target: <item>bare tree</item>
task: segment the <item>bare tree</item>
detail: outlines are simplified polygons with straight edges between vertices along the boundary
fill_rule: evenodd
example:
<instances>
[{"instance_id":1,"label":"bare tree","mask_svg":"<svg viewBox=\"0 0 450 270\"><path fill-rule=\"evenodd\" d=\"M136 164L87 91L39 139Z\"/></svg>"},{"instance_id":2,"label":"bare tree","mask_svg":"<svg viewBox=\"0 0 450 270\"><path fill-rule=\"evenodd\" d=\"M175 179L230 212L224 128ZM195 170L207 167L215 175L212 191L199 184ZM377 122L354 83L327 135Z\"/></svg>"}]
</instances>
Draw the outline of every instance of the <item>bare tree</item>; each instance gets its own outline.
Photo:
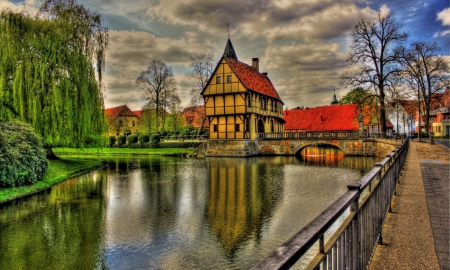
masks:
<instances>
[{"instance_id":1,"label":"bare tree","mask_svg":"<svg viewBox=\"0 0 450 270\"><path fill-rule=\"evenodd\" d=\"M201 93L206 85L212 74L216 65L213 55L207 54L202 54L191 57L191 66L192 70L188 74L189 77L193 78L193 86L190 92L191 94L191 106L204 106L204 100ZM196 113L198 113L201 121L201 126L197 133L200 133L204 125L206 120L206 116L202 110L196 110Z\"/></svg>"},{"instance_id":2,"label":"bare tree","mask_svg":"<svg viewBox=\"0 0 450 270\"><path fill-rule=\"evenodd\" d=\"M346 74L341 77L342 84L355 87L362 86L371 86L374 90L377 96L379 103L379 111L381 130L384 135L386 131L386 114L385 101L386 91L392 84L392 78L399 70L395 47L396 47L406 40L408 34L404 32L400 32L401 25L394 20L391 13L384 16L380 13L376 19L368 20L361 18L352 32L353 42L348 60L352 64L360 64L361 68L354 74Z\"/></svg>"},{"instance_id":3,"label":"bare tree","mask_svg":"<svg viewBox=\"0 0 450 270\"><path fill-rule=\"evenodd\" d=\"M404 67L404 74L406 78L406 81L414 91L418 100L422 104L424 124L426 132L430 130L430 111L440 104L436 104L437 100L433 99L436 93L444 89L450 82L449 71L450 73L449 65L443 55L437 55L437 52L441 49L436 42L431 43L419 42L414 42L408 49L402 46L398 50L401 62ZM421 108L418 108L420 113Z\"/></svg>"},{"instance_id":4,"label":"bare tree","mask_svg":"<svg viewBox=\"0 0 450 270\"><path fill-rule=\"evenodd\" d=\"M153 108L156 114L155 121L156 121L155 125L158 131L164 128L165 117L169 108L169 104L176 101L181 102L176 91L176 82L173 73L172 68L167 66L165 63L159 60L152 60L149 64L146 70L142 71L136 80L136 84L139 90L143 92L142 98L148 102L143 106L148 109Z\"/></svg>"}]
</instances>

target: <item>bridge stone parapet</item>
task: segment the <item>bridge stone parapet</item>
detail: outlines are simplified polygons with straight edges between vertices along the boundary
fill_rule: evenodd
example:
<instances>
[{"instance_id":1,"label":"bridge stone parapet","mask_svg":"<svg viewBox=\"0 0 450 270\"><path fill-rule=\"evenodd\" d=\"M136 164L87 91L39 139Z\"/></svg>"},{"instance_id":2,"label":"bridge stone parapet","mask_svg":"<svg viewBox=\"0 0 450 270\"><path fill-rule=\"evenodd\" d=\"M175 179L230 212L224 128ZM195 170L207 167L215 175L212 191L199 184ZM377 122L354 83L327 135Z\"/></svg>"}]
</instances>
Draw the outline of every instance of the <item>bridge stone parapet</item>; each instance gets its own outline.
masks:
<instances>
[{"instance_id":1,"label":"bridge stone parapet","mask_svg":"<svg viewBox=\"0 0 450 270\"><path fill-rule=\"evenodd\" d=\"M257 141L259 149L258 152L261 155L295 155L303 149L309 146L329 145L341 149L345 155L352 156L373 156L384 157L384 155L396 149L396 148L401 142L396 142L391 140L373 139L367 139L359 140L355 139L335 140L312 140L304 139L282 140L275 140L266 139Z\"/></svg>"},{"instance_id":2,"label":"bridge stone parapet","mask_svg":"<svg viewBox=\"0 0 450 270\"><path fill-rule=\"evenodd\" d=\"M328 145L336 147L340 149L348 156L373 156L384 157L385 154L395 150L396 146L401 144L394 141L375 139L319 139L279 139L239 140L208 140L205 155L210 156L239 157L244 157L260 155L295 155L308 146Z\"/></svg>"}]
</instances>

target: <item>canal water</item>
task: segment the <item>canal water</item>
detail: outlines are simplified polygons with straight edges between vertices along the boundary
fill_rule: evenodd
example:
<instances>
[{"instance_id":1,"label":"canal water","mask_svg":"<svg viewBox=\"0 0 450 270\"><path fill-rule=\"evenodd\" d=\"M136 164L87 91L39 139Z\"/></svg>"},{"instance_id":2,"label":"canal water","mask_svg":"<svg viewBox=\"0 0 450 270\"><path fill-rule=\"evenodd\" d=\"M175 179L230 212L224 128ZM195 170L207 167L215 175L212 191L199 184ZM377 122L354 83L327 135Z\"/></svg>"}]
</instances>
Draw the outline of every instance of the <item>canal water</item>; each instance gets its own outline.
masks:
<instances>
[{"instance_id":1,"label":"canal water","mask_svg":"<svg viewBox=\"0 0 450 270\"><path fill-rule=\"evenodd\" d=\"M64 182L47 191L0 206L0 269L248 269L302 228L347 190L346 185L356 181L371 168L375 162L374 158L347 157L333 148L321 151L311 150L305 151L299 157L214 158L196 159L169 157L114 157L107 160L107 167Z\"/></svg>"}]
</instances>

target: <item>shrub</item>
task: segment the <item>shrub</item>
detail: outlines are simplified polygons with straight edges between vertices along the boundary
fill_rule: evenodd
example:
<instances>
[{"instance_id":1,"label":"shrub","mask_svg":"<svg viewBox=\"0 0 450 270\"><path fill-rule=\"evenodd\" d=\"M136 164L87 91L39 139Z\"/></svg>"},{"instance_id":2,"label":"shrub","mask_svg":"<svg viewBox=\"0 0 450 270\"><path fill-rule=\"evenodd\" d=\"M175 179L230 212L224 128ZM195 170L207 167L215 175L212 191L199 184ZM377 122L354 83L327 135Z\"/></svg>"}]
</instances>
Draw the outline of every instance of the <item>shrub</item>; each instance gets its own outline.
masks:
<instances>
[{"instance_id":1,"label":"shrub","mask_svg":"<svg viewBox=\"0 0 450 270\"><path fill-rule=\"evenodd\" d=\"M126 142L127 139L125 135L121 135L117 137L117 143L119 147L124 147L122 146L126 144Z\"/></svg>"},{"instance_id":2,"label":"shrub","mask_svg":"<svg viewBox=\"0 0 450 270\"><path fill-rule=\"evenodd\" d=\"M32 129L28 124L15 121L10 122L0 121L0 187L11 187L32 184L43 179L48 167L48 163L41 139Z\"/></svg>"},{"instance_id":3,"label":"shrub","mask_svg":"<svg viewBox=\"0 0 450 270\"><path fill-rule=\"evenodd\" d=\"M139 142L140 144L149 143L150 139L149 135L147 134L143 134L139 136Z\"/></svg>"},{"instance_id":4,"label":"shrub","mask_svg":"<svg viewBox=\"0 0 450 270\"><path fill-rule=\"evenodd\" d=\"M150 144L151 148L159 148L160 144L160 135L158 134L152 134L150 138Z\"/></svg>"},{"instance_id":5,"label":"shrub","mask_svg":"<svg viewBox=\"0 0 450 270\"><path fill-rule=\"evenodd\" d=\"M138 136L134 134L133 135L129 135L127 138L127 144L129 145L136 144L138 141Z\"/></svg>"},{"instance_id":6,"label":"shrub","mask_svg":"<svg viewBox=\"0 0 450 270\"><path fill-rule=\"evenodd\" d=\"M117 140L115 136L109 136L109 147L113 147L116 143Z\"/></svg>"}]
</instances>

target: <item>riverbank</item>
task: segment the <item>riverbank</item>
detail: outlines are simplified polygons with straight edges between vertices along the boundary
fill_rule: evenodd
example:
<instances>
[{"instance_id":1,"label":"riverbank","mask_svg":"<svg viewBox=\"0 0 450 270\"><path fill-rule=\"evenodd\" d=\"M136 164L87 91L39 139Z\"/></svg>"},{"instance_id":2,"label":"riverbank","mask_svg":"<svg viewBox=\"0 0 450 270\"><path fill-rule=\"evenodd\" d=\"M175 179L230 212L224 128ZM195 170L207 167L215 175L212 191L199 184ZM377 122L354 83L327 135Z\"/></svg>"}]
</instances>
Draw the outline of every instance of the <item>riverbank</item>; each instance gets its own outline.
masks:
<instances>
[{"instance_id":1,"label":"riverbank","mask_svg":"<svg viewBox=\"0 0 450 270\"><path fill-rule=\"evenodd\" d=\"M196 154L194 150L186 148L82 148L84 149L76 148L52 148L53 152L57 155L80 155L78 156L89 155L103 156L114 155L150 155L173 156L195 156Z\"/></svg>"},{"instance_id":2,"label":"riverbank","mask_svg":"<svg viewBox=\"0 0 450 270\"><path fill-rule=\"evenodd\" d=\"M11 201L15 199L39 192L49 188L56 184L81 174L103 166L102 162L95 160L86 160L78 159L65 158L57 160L49 160L49 168L43 180L39 181L32 185L10 188L0 188L0 204Z\"/></svg>"}]
</instances>

